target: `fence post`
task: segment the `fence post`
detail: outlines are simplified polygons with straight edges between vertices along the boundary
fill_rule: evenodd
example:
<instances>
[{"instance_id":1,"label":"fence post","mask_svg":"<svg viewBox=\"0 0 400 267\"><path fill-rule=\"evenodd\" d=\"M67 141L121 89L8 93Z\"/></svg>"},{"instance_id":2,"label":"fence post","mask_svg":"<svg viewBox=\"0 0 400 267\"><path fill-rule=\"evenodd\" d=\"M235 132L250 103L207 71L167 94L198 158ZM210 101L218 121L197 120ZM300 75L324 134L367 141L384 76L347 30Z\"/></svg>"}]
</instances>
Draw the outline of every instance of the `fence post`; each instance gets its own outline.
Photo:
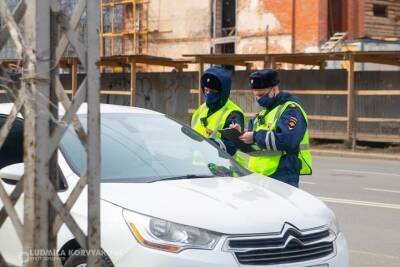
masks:
<instances>
[{"instance_id":1,"label":"fence post","mask_svg":"<svg viewBox=\"0 0 400 267\"><path fill-rule=\"evenodd\" d=\"M87 118L88 136L87 143L88 147L87 152L87 175L88 213L87 238L87 247L89 251L94 251L99 252L101 247L100 214L100 181L101 171L100 164L101 160L100 157L101 153L100 142L100 73L97 64L100 63L99 39L100 15L100 4L99 0L91 0L86 2L87 30L86 28L87 40L86 66L87 76L87 99L88 111ZM87 266L92 267L101 267L101 256L97 253L88 255L87 262Z\"/></svg>"},{"instance_id":2,"label":"fence post","mask_svg":"<svg viewBox=\"0 0 400 267\"><path fill-rule=\"evenodd\" d=\"M135 60L132 60L130 66L130 106L135 106L136 102L136 64Z\"/></svg>"},{"instance_id":3,"label":"fence post","mask_svg":"<svg viewBox=\"0 0 400 267\"><path fill-rule=\"evenodd\" d=\"M354 127L354 121L355 123L354 114L354 104L355 100L354 81L354 56L350 53L348 60L349 62L347 84L347 141L347 146L352 148L353 150L355 149L356 139Z\"/></svg>"},{"instance_id":4,"label":"fence post","mask_svg":"<svg viewBox=\"0 0 400 267\"><path fill-rule=\"evenodd\" d=\"M202 102L202 97L201 82L201 78L203 74L204 70L204 63L200 60L202 59L199 59L199 63L198 78L198 105L200 106Z\"/></svg>"},{"instance_id":5,"label":"fence post","mask_svg":"<svg viewBox=\"0 0 400 267\"><path fill-rule=\"evenodd\" d=\"M75 96L76 93L78 88L78 60L74 58L72 63L71 72L72 77L70 78L72 79L71 86L72 92L72 96Z\"/></svg>"}]
</instances>

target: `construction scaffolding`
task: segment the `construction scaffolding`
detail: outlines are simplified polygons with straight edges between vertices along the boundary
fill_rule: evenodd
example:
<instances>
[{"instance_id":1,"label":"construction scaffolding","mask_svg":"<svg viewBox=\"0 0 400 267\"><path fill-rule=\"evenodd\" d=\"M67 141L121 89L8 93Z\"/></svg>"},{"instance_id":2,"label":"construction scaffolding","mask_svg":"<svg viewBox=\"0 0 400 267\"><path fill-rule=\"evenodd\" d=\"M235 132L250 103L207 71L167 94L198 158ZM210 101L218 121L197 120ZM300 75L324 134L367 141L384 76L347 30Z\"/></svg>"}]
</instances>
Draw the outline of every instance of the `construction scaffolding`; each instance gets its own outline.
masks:
<instances>
[{"instance_id":1,"label":"construction scaffolding","mask_svg":"<svg viewBox=\"0 0 400 267\"><path fill-rule=\"evenodd\" d=\"M143 0L101 0L101 32L100 36L101 42L100 46L101 52L100 51L101 56L128 55L143 55L148 54L149 42L148 44L150 30L149 27L149 20L148 7L149 1Z\"/></svg>"}]
</instances>

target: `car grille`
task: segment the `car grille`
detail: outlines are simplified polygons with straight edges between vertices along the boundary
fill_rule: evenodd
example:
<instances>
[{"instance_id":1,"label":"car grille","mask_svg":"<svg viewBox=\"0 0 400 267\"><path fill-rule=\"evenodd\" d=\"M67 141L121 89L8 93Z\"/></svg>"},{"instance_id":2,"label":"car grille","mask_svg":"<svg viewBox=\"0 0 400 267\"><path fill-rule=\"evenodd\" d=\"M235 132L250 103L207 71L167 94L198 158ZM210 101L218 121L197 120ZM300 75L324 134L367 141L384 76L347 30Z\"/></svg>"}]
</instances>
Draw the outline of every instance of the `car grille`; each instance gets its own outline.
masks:
<instances>
[{"instance_id":1,"label":"car grille","mask_svg":"<svg viewBox=\"0 0 400 267\"><path fill-rule=\"evenodd\" d=\"M334 252L334 242L335 235L326 228L321 228L302 232L290 224L285 224L280 234L264 236L244 237L232 237L228 238L225 247L227 251L233 252L239 263L246 266L251 265L272 265L305 262L327 257Z\"/></svg>"}]
</instances>

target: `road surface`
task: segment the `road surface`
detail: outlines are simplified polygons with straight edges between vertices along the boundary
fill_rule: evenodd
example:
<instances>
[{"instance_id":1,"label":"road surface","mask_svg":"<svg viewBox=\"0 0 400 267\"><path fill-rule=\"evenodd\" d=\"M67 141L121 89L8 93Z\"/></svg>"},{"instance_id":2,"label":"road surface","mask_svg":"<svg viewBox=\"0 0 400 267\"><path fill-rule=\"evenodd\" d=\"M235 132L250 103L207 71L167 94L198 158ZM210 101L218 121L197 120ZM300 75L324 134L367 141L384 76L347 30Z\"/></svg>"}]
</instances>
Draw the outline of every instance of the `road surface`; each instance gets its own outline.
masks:
<instances>
[{"instance_id":1,"label":"road surface","mask_svg":"<svg viewBox=\"0 0 400 267\"><path fill-rule=\"evenodd\" d=\"M329 207L333 209L338 219L341 231L345 233L350 247L350 260L351 266L367 267L371 266L400 267L400 162L387 160L376 160L348 158L325 157L319 156L314 158L314 165L313 176L301 176L300 188L322 199Z\"/></svg>"}]
</instances>

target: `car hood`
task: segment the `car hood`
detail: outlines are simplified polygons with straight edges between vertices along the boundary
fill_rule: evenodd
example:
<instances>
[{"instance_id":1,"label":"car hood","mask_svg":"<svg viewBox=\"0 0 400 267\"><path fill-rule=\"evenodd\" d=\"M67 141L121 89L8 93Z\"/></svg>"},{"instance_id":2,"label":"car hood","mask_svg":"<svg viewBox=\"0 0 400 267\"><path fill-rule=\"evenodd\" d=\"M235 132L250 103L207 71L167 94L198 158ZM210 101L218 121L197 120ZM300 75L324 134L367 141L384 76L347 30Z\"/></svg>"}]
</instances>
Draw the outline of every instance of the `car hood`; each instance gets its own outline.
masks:
<instances>
[{"instance_id":1,"label":"car hood","mask_svg":"<svg viewBox=\"0 0 400 267\"><path fill-rule=\"evenodd\" d=\"M328 224L332 216L332 212L320 201L306 192L264 176L254 174L241 178L224 177L161 181L150 183L101 183L101 195L102 199L129 210L151 216L178 223L197 227L227 234L248 234L280 232L285 222L290 223L300 229L308 229Z\"/></svg>"}]
</instances>

